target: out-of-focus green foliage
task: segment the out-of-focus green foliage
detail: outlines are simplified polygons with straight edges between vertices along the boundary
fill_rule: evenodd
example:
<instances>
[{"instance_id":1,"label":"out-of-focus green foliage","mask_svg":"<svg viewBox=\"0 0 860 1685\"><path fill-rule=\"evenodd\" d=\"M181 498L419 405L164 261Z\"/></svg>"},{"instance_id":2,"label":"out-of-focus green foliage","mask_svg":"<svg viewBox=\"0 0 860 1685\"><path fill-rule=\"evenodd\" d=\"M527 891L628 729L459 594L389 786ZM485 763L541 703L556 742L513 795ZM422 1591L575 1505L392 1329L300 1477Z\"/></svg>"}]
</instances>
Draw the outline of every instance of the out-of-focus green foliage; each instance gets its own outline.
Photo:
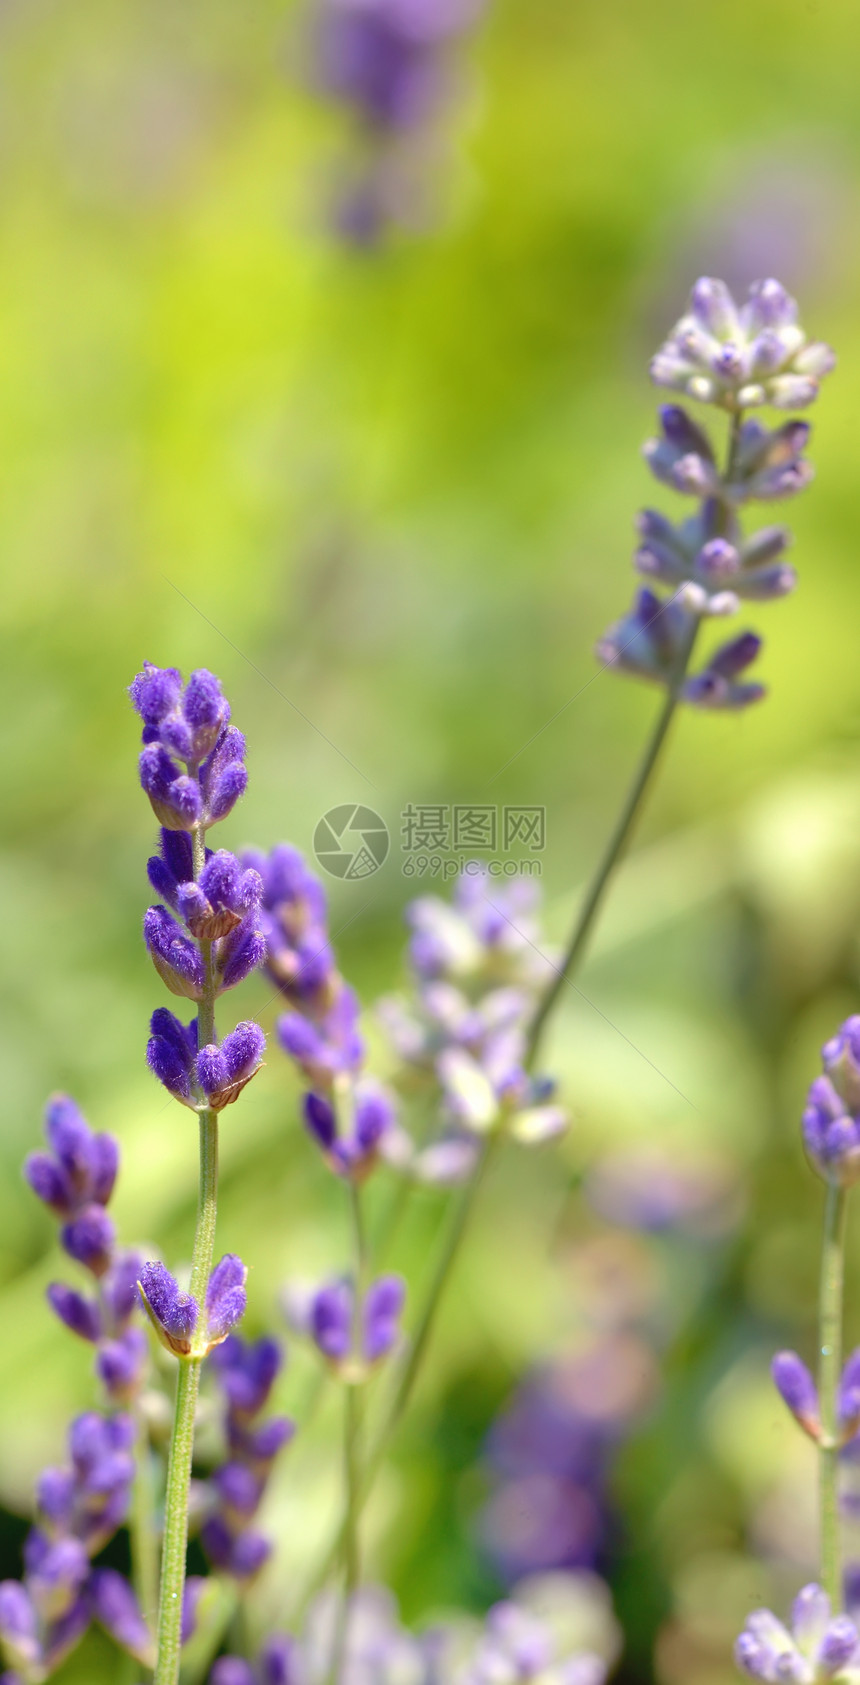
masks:
<instances>
[{"instance_id":1,"label":"out-of-focus green foliage","mask_svg":"<svg viewBox=\"0 0 860 1685\"><path fill-rule=\"evenodd\" d=\"M216 669L250 743L251 787L223 842L310 841L317 818L337 801L372 800L396 835L383 872L333 894L343 967L367 1000L399 976L405 881L396 832L407 801L545 802L548 924L561 937L656 705L648 692L595 671L591 645L631 593L632 514L653 493L638 453L654 412L646 361L700 270L742 282L773 271L800 294L809 328L837 345L841 363L813 414L819 481L791 510L802 587L793 599L750 617L765 632L770 701L743 718L684 717L586 972L560 1013L550 1049L577 1119L562 1148L501 1163L447 1310L416 1407L368 1520L375 1559L415 1616L446 1602L480 1603L496 1589L472 1542L483 1477L474 1467L488 1421L529 1361L564 1342L575 1322L568 1250L592 1222L574 1189L580 1172L607 1144L634 1138L720 1149L745 1186L742 1228L721 1244L668 1243L660 1253L675 1314L661 1399L617 1470L624 1529L615 1558L631 1676L647 1677L653 1638L663 1685L729 1678L729 1643L749 1604L797 1585L813 1554L810 1461L767 1386L769 1352L789 1340L810 1356L820 1189L803 1168L796 1122L819 1044L860 991L860 573L856 567L857 249L860 18L850 1L492 0L474 44L439 228L368 255L342 250L325 232L326 172L348 137L300 86L300 14L270 1L7 0L0 17L0 476L4 1126L0 1143L0 1495L11 1513L26 1513L36 1467L60 1453L64 1419L93 1398L88 1355L50 1322L41 1289L60 1267L50 1227L20 1183L20 1158L37 1140L44 1094L62 1086L124 1145L120 1222L178 1262L191 1244L194 1127L146 1076L142 1057L148 1014L164 997L138 940L153 822L135 781L136 727L123 689L143 660ZM277 1284L342 1261L343 1204L299 1129L294 1080L274 1047L265 1071L225 1122L221 1239L251 1259L250 1324L277 1321ZM291 1598L337 1499L328 1403L316 1429L286 1457L271 1509L285 1564L259 1586L257 1615ZM428 1194L394 1251L416 1281L443 1207ZM62 1675L92 1685L117 1677L113 1653L91 1639ZM240 1015L275 1015L260 981L245 986ZM283 1392L298 1410L307 1378L298 1359ZM3 1571L13 1572L18 1533L9 1519Z\"/></svg>"}]
</instances>

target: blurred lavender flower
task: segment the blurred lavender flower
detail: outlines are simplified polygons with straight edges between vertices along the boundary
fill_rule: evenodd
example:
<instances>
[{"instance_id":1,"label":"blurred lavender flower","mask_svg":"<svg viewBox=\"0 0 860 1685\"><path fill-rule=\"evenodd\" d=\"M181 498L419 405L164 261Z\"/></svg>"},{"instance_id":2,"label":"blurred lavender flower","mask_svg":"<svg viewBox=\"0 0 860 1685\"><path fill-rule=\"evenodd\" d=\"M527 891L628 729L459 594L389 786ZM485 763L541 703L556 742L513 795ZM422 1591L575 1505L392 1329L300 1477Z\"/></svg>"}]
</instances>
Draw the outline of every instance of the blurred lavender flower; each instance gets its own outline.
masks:
<instances>
[{"instance_id":1,"label":"blurred lavender flower","mask_svg":"<svg viewBox=\"0 0 860 1685\"><path fill-rule=\"evenodd\" d=\"M655 383L680 391L697 400L736 410L768 404L784 408L803 407L817 398L820 380L836 366L832 349L821 342L810 342L798 321L798 304L774 278L753 283L746 302L739 306L723 282L705 276L693 286L688 308L652 362L651 373Z\"/></svg>"},{"instance_id":2,"label":"blurred lavender flower","mask_svg":"<svg viewBox=\"0 0 860 1685\"><path fill-rule=\"evenodd\" d=\"M25 1163L25 1175L31 1187L56 1215L68 1218L61 1230L61 1241L68 1254L98 1278L99 1290L94 1297L60 1283L52 1283L47 1290L48 1302L60 1321L71 1331L97 1347L96 1371L110 1399L119 1404L131 1403L143 1385L147 1367L147 1348L142 1329L132 1325L139 1306L136 1284L142 1261L136 1252L116 1249L114 1227L104 1208L113 1192L119 1165L119 1147L113 1136L93 1133L72 1100L65 1096L56 1096L48 1103L45 1127L51 1152L30 1154Z\"/></svg>"},{"instance_id":3,"label":"blurred lavender flower","mask_svg":"<svg viewBox=\"0 0 860 1685\"><path fill-rule=\"evenodd\" d=\"M735 1654L740 1669L770 1685L779 1685L788 1678L800 1685L815 1685L833 1679L855 1682L860 1676L858 1669L858 1632L853 1622L844 1615L832 1616L830 1600L817 1584L809 1584L800 1592L793 1604L790 1631L766 1608L752 1613L736 1643Z\"/></svg>"},{"instance_id":4,"label":"blurred lavender flower","mask_svg":"<svg viewBox=\"0 0 860 1685\"><path fill-rule=\"evenodd\" d=\"M620 1648L619 1635L606 1585L590 1573L558 1573L530 1577L516 1586L510 1598L492 1607L477 1638L454 1634L447 1658L443 1647L442 1677L452 1685L512 1685L533 1680L536 1685L603 1685Z\"/></svg>"},{"instance_id":5,"label":"blurred lavender flower","mask_svg":"<svg viewBox=\"0 0 860 1685\"><path fill-rule=\"evenodd\" d=\"M844 1022L836 1034L821 1050L825 1074L811 1083L803 1118L803 1137L807 1153L813 1166L824 1179L848 1187L860 1178L860 1016L853 1016Z\"/></svg>"},{"instance_id":6,"label":"blurred lavender flower","mask_svg":"<svg viewBox=\"0 0 860 1685\"><path fill-rule=\"evenodd\" d=\"M605 1554L613 1523L608 1481L616 1454L653 1399L657 1385L656 1363L648 1344L630 1329L589 1334L568 1356L527 1378L491 1430L487 1451L495 1486L481 1519L481 1539L503 1577L509 1584L527 1573L562 1568L594 1568Z\"/></svg>"},{"instance_id":7,"label":"blurred lavender flower","mask_svg":"<svg viewBox=\"0 0 860 1685\"><path fill-rule=\"evenodd\" d=\"M659 412L660 436L647 442L643 451L652 473L665 486L700 503L699 511L677 526L660 512L646 508L637 519L640 542L634 565L653 584L669 588L672 596L663 601L649 589L640 590L629 613L617 621L598 643L596 653L603 665L659 684L677 700L702 708L740 710L763 697L763 686L740 677L759 653L760 641L753 633L744 633L710 655L701 671L688 677L687 668L701 620L735 614L742 600L770 601L788 594L796 584L796 572L781 560L791 538L786 528L769 526L744 538L737 513L749 501L789 498L805 488L814 473L804 454L811 429L798 419L769 430L754 419L742 419L744 409L767 403L786 408L810 402L835 361L828 347L809 344L797 321L797 306L776 280L755 283L746 306L738 307L722 282L704 278L693 289L690 308L651 365L653 381L728 410L732 416L728 459L721 469L708 433L679 404L664 405Z\"/></svg>"},{"instance_id":8,"label":"blurred lavender flower","mask_svg":"<svg viewBox=\"0 0 860 1685\"><path fill-rule=\"evenodd\" d=\"M30 1531L24 1546L24 1580L0 1583L0 1652L13 1671L29 1684L43 1679L53 1672L84 1635L93 1613L93 1580L89 1563L122 1525L128 1509L135 1464L131 1452L135 1434L133 1418L120 1414L108 1417L90 1411L72 1421L68 1437L70 1465L43 1470L37 1489L38 1524ZM133 1602L131 1587L125 1589Z\"/></svg>"},{"instance_id":9,"label":"blurred lavender flower","mask_svg":"<svg viewBox=\"0 0 860 1685\"><path fill-rule=\"evenodd\" d=\"M211 1361L224 1402L224 1428L227 1456L210 1478L210 1507L201 1531L201 1544L214 1567L244 1582L258 1572L272 1551L270 1541L253 1525L276 1457L293 1436L294 1426L288 1418L276 1416L260 1420L283 1361L278 1343L268 1338L249 1344L233 1333L212 1352ZM281 1676L275 1669L289 1656L275 1639L269 1658L273 1672L265 1672L267 1651L261 1655L259 1679L276 1685ZM255 1685L258 1673L249 1674Z\"/></svg>"},{"instance_id":10,"label":"blurred lavender flower","mask_svg":"<svg viewBox=\"0 0 860 1685\"><path fill-rule=\"evenodd\" d=\"M567 1116L553 1101L553 1083L527 1075L525 1067L528 1030L537 1000L552 968L540 949L541 935L536 913L539 889L532 881L498 883L475 861L457 879L451 904L432 896L420 897L406 909L411 934L409 954L414 980L411 998L391 997L380 1003L379 1016L402 1066L401 1087L435 1089L442 1099L443 1133L418 1147L402 1129L393 1129L382 1148L389 1162L418 1180L443 1183L464 1179L476 1163L476 1137L501 1127L525 1145L552 1138L566 1128Z\"/></svg>"},{"instance_id":11,"label":"blurred lavender flower","mask_svg":"<svg viewBox=\"0 0 860 1685\"><path fill-rule=\"evenodd\" d=\"M377 1161L387 1133L393 1126L395 1113L392 1100L381 1086L364 1077L356 1082L350 1096L349 1111L351 1115L345 1120L340 1119L336 1105L326 1096L310 1093L305 1096L304 1107L305 1120L309 1131L318 1143L329 1166L338 1174L354 1181L361 1181L370 1173ZM342 1121L346 1123L346 1131L341 1127Z\"/></svg>"},{"instance_id":12,"label":"blurred lavender flower","mask_svg":"<svg viewBox=\"0 0 860 1685\"><path fill-rule=\"evenodd\" d=\"M284 1308L289 1323L294 1329L310 1338L330 1366L348 1382L358 1382L365 1378L368 1366L374 1366L390 1353L400 1337L400 1319L405 1299L405 1283L399 1275L382 1275L371 1283L363 1297L360 1321L356 1317L354 1285L348 1277L341 1277L314 1288L289 1286L284 1295Z\"/></svg>"},{"instance_id":13,"label":"blurred lavender flower","mask_svg":"<svg viewBox=\"0 0 860 1685\"><path fill-rule=\"evenodd\" d=\"M706 1150L630 1146L617 1148L602 1155L586 1176L585 1192L591 1206L610 1222L648 1233L685 1232L694 1234L697 1239L722 1237L739 1215L738 1175L727 1158Z\"/></svg>"},{"instance_id":14,"label":"blurred lavender flower","mask_svg":"<svg viewBox=\"0 0 860 1685\"><path fill-rule=\"evenodd\" d=\"M405 220L404 194L414 199L428 162L426 147L432 121L451 95L454 44L475 22L482 0L317 0L312 40L313 80L324 93L349 107L358 121L364 162L357 176L340 196L335 217L341 234L357 244L373 244L390 221Z\"/></svg>"},{"instance_id":15,"label":"blurred lavender flower","mask_svg":"<svg viewBox=\"0 0 860 1685\"><path fill-rule=\"evenodd\" d=\"M253 1663L235 1656L223 1656L216 1662L209 1677L209 1685L300 1685L300 1676L297 1670L297 1646L295 1640L285 1635L273 1635L265 1641Z\"/></svg>"}]
</instances>

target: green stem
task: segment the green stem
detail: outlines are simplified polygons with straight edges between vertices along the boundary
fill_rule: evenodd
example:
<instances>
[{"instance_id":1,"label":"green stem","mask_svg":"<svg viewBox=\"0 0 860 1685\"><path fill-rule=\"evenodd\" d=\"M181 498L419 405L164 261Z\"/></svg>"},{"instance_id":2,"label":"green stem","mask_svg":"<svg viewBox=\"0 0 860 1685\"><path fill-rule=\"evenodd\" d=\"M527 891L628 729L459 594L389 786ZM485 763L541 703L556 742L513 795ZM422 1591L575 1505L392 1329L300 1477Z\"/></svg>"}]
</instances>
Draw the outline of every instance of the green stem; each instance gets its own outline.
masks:
<instances>
[{"instance_id":1,"label":"green stem","mask_svg":"<svg viewBox=\"0 0 860 1685\"><path fill-rule=\"evenodd\" d=\"M535 1060L547 1021L563 989L570 981L584 952L613 874L631 836L647 790L676 711L698 634L698 619L691 621L690 630L668 685L666 696L618 817L588 889L562 960L540 1002L529 1029L525 1059L526 1068L531 1068ZM726 457L725 480L729 479L733 468L742 424L742 414L739 410L730 416ZM728 520L732 510L728 499L722 499L723 520Z\"/></svg>"},{"instance_id":2,"label":"green stem","mask_svg":"<svg viewBox=\"0 0 860 1685\"><path fill-rule=\"evenodd\" d=\"M838 1395L842 1363L842 1329L845 1233L847 1205L846 1191L835 1183L829 1183L825 1210L819 1297L819 1392L821 1423L819 1464L821 1583L830 1598L834 1614L842 1607L842 1584L838 1495L839 1443Z\"/></svg>"},{"instance_id":3,"label":"green stem","mask_svg":"<svg viewBox=\"0 0 860 1685\"><path fill-rule=\"evenodd\" d=\"M526 1050L526 1064L529 1068L536 1058L546 1023L563 989L569 984L585 949L613 874L629 840L678 705L680 690L687 673L699 623L694 622L673 678L617 820L586 894L564 956L540 1002L530 1026Z\"/></svg>"},{"instance_id":4,"label":"green stem","mask_svg":"<svg viewBox=\"0 0 860 1685\"><path fill-rule=\"evenodd\" d=\"M186 1570L189 1490L193 1451L196 1402L203 1355L179 1360L173 1429L170 1448L165 1503L165 1524L158 1623L158 1643L154 1685L177 1685L180 1664L182 1607ZM189 1289L203 1310L213 1258L217 1210L218 1156L218 1119L213 1110L199 1112L199 1178L197 1214ZM198 1008L198 1044L201 1048L215 1040L215 1001L217 990L211 941L199 941L204 971L204 984ZM192 833L194 877L198 879L205 860L205 838L201 829Z\"/></svg>"}]
</instances>

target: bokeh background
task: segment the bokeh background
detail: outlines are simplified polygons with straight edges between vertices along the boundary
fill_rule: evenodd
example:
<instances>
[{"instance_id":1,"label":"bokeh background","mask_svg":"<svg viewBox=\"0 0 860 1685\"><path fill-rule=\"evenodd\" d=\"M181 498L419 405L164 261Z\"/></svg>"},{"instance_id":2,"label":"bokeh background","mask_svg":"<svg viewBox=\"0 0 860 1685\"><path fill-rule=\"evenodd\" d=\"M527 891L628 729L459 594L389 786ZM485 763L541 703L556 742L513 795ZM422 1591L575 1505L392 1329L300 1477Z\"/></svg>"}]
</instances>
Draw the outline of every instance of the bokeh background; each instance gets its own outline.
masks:
<instances>
[{"instance_id":1,"label":"bokeh background","mask_svg":"<svg viewBox=\"0 0 860 1685\"><path fill-rule=\"evenodd\" d=\"M154 822L135 779L137 731L124 689L144 659L218 671L250 746L251 787L222 841L310 845L316 820L337 802L371 801L395 834L390 860L365 884L332 886L341 965L368 1003L404 977L399 813L409 801L545 803L547 931L560 940L654 714L652 694L594 669L593 641L629 600L633 513L654 495L638 451L654 417L646 363L700 271L740 284L773 272L800 295L809 329L837 345L841 364L812 415L817 483L790 511L802 586L793 598L750 617L764 632L769 701L740 718L684 716L577 992L565 998L548 1051L575 1118L561 1146L530 1156L511 1148L491 1182L417 1398L367 1522L373 1570L394 1585L409 1620L453 1604L480 1609L502 1589L499 1538L527 1524L529 1503L493 1512L501 1477L491 1427L528 1375L574 1364L598 1333L628 1342L585 1388L578 1407L612 1419L598 1551L627 1630L624 1679L705 1685L731 1678L730 1643L749 1605L790 1595L815 1562L813 1467L766 1379L770 1352L787 1342L811 1357L821 1189L802 1164L797 1121L819 1043L860 996L860 572L857 566L859 15L849 0L491 0L461 49L424 225L357 248L331 228L331 183L355 142L354 125L306 76L307 14L272 0L5 0L0 13L0 441L3 1127L0 1136L0 1569L14 1574L37 1467L60 1456L66 1418L93 1398L88 1355L52 1323L41 1294L59 1267L52 1228L20 1181L48 1091L62 1087L123 1142L122 1230L180 1261L189 1249L196 1178L193 1130L143 1068L147 1017L164 996L139 940ZM300 1130L294 1081L277 1051L225 1126L221 1240L252 1260L250 1327L275 1325L282 1282L341 1264L346 1232L342 1203ZM286 1457L267 1517L283 1546L251 1618L288 1613L335 1511L334 1402ZM647 1149L687 1168L693 1192L658 1238L623 1228L606 1156ZM393 1244L392 1259L419 1283L445 1201L424 1194ZM93 1637L63 1670L64 1681L118 1680L116 1657ZM300 1415L311 1372L297 1353L282 1392ZM860 1339L858 1246L852 1241L848 1338ZM246 984L239 1015L275 1016L268 990ZM626 1158L628 1180L659 1183L661 1161Z\"/></svg>"}]
</instances>

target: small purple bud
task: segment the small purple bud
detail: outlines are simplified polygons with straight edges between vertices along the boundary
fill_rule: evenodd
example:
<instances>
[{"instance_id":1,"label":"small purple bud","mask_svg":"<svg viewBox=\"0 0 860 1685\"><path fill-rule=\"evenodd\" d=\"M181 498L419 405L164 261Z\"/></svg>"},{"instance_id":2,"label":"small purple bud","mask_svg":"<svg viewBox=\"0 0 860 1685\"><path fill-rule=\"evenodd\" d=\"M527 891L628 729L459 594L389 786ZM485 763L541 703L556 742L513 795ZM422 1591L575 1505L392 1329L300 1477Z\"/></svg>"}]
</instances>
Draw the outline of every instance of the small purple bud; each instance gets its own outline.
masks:
<instances>
[{"instance_id":1,"label":"small purple bud","mask_svg":"<svg viewBox=\"0 0 860 1685\"><path fill-rule=\"evenodd\" d=\"M86 1207L62 1227L60 1239L63 1247L72 1258L86 1267L96 1276L102 1276L109 1267L115 1241L115 1227L110 1217L101 1205L94 1204Z\"/></svg>"},{"instance_id":2,"label":"small purple bud","mask_svg":"<svg viewBox=\"0 0 860 1685\"><path fill-rule=\"evenodd\" d=\"M163 906L155 906L148 909L144 919L143 933L145 943L158 973L172 993L197 1001L201 998L203 983L203 962L196 944L187 937L169 912Z\"/></svg>"},{"instance_id":3,"label":"small purple bud","mask_svg":"<svg viewBox=\"0 0 860 1685\"><path fill-rule=\"evenodd\" d=\"M147 725L158 725L177 705L181 697L182 683L180 671L174 668L161 669L146 661L141 672L135 678L129 688L129 694L136 710Z\"/></svg>"},{"instance_id":4,"label":"small purple bud","mask_svg":"<svg viewBox=\"0 0 860 1685\"><path fill-rule=\"evenodd\" d=\"M193 1296L180 1290L177 1281L160 1261L143 1264L139 1284L142 1300L159 1337L169 1350L180 1356L186 1356L190 1353L192 1338L198 1323L199 1308Z\"/></svg>"},{"instance_id":5,"label":"small purple bud","mask_svg":"<svg viewBox=\"0 0 860 1685\"><path fill-rule=\"evenodd\" d=\"M25 1159L24 1172L27 1182L37 1197L58 1215L69 1216L76 1203L70 1179L60 1165L45 1152L33 1152Z\"/></svg>"},{"instance_id":6,"label":"small purple bud","mask_svg":"<svg viewBox=\"0 0 860 1685\"><path fill-rule=\"evenodd\" d=\"M262 1481L245 1465L236 1460L224 1464L216 1470L212 1478L212 1483L222 1505L229 1511L234 1511L238 1518L247 1519L255 1513L259 1505L263 1490Z\"/></svg>"},{"instance_id":7,"label":"small purple bud","mask_svg":"<svg viewBox=\"0 0 860 1685\"><path fill-rule=\"evenodd\" d=\"M102 1320L98 1305L64 1283L54 1283L48 1286L46 1296L51 1307L65 1326L85 1340L95 1343L100 1338L102 1331Z\"/></svg>"},{"instance_id":8,"label":"small purple bud","mask_svg":"<svg viewBox=\"0 0 860 1685\"><path fill-rule=\"evenodd\" d=\"M70 1469L52 1467L44 1470L39 1477L36 1490L36 1501L39 1514L52 1526L67 1531L73 1510L75 1497L75 1475Z\"/></svg>"},{"instance_id":9,"label":"small purple bud","mask_svg":"<svg viewBox=\"0 0 860 1685\"><path fill-rule=\"evenodd\" d=\"M96 1362L97 1373L110 1397L118 1403L130 1403L139 1391L147 1360L147 1343L144 1331L137 1327L130 1327L116 1340L104 1341L100 1346Z\"/></svg>"},{"instance_id":10,"label":"small purple bud","mask_svg":"<svg viewBox=\"0 0 860 1685\"><path fill-rule=\"evenodd\" d=\"M87 1587L87 1595L92 1616L110 1635L120 1647L146 1665L152 1665L153 1661L151 1637L133 1589L123 1575L112 1569L102 1568L92 1571Z\"/></svg>"},{"instance_id":11,"label":"small purple bud","mask_svg":"<svg viewBox=\"0 0 860 1685\"><path fill-rule=\"evenodd\" d=\"M850 1661L858 1648L858 1632L853 1622L846 1616L836 1616L829 1624L821 1641L818 1653L818 1665L825 1673L831 1676L841 1671Z\"/></svg>"},{"instance_id":12,"label":"small purple bud","mask_svg":"<svg viewBox=\"0 0 860 1685\"><path fill-rule=\"evenodd\" d=\"M281 1350L277 1342L269 1338L263 1338L256 1342L246 1342L236 1335L230 1335L225 1342L213 1351L210 1360L232 1408L248 1416L257 1414L263 1409L283 1361Z\"/></svg>"},{"instance_id":13,"label":"small purple bud","mask_svg":"<svg viewBox=\"0 0 860 1685\"><path fill-rule=\"evenodd\" d=\"M785 1404L810 1437L816 1440L820 1437L820 1421L817 1389L811 1373L796 1353L788 1350L777 1354L772 1361L771 1372L774 1383Z\"/></svg>"},{"instance_id":14,"label":"small purple bud","mask_svg":"<svg viewBox=\"0 0 860 1685\"><path fill-rule=\"evenodd\" d=\"M364 1306L364 1354L369 1362L375 1363L389 1352L399 1336L399 1321L405 1298L405 1284L401 1276L387 1275L380 1278L371 1285L367 1293Z\"/></svg>"},{"instance_id":15,"label":"small purple bud","mask_svg":"<svg viewBox=\"0 0 860 1685\"><path fill-rule=\"evenodd\" d=\"M212 1347L225 1339L244 1314L247 1301L245 1286L248 1271L239 1257L233 1254L225 1254L215 1268L210 1278L206 1299L207 1325L207 1340Z\"/></svg>"},{"instance_id":16,"label":"small purple bud","mask_svg":"<svg viewBox=\"0 0 860 1685\"><path fill-rule=\"evenodd\" d=\"M309 1331L318 1348L326 1358L336 1363L342 1362L350 1354L352 1341L353 1294L347 1281L338 1281L325 1286L316 1293L310 1308Z\"/></svg>"}]
</instances>

